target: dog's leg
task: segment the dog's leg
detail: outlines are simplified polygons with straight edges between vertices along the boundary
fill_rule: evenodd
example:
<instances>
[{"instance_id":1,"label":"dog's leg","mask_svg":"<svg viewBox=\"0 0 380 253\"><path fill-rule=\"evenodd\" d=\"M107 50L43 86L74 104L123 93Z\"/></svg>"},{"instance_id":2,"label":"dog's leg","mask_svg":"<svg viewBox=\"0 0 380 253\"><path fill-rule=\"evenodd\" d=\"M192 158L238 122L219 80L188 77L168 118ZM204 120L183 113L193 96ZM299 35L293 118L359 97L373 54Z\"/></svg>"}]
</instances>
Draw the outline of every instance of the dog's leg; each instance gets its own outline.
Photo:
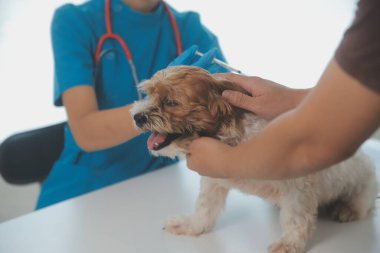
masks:
<instances>
[{"instance_id":1,"label":"dog's leg","mask_svg":"<svg viewBox=\"0 0 380 253\"><path fill-rule=\"evenodd\" d=\"M229 189L220 185L217 180L205 177L202 177L201 182L201 188L200 193L197 200L196 209L195 213L191 215L177 218L173 218L168 221L165 226L165 229L171 233L181 235L190 235L195 236L210 231L213 227L220 213L224 207L226 198L228 194Z\"/></svg>"},{"instance_id":2,"label":"dog's leg","mask_svg":"<svg viewBox=\"0 0 380 253\"><path fill-rule=\"evenodd\" d=\"M356 186L356 189L353 189L343 197L342 197L333 203L331 213L332 218L338 221L343 222L347 222L356 220L364 218L374 207L375 201L378 191L378 184L375 175L364 182L362 182Z\"/></svg>"},{"instance_id":3,"label":"dog's leg","mask_svg":"<svg viewBox=\"0 0 380 253\"><path fill-rule=\"evenodd\" d=\"M272 244L267 248L270 253L300 253L305 251L306 243L315 227L317 214L318 202L316 197L311 190L304 190L306 191L295 190L291 191L281 204L281 209L280 213L281 217L281 225L283 230L283 234L279 241Z\"/></svg>"}]
</instances>

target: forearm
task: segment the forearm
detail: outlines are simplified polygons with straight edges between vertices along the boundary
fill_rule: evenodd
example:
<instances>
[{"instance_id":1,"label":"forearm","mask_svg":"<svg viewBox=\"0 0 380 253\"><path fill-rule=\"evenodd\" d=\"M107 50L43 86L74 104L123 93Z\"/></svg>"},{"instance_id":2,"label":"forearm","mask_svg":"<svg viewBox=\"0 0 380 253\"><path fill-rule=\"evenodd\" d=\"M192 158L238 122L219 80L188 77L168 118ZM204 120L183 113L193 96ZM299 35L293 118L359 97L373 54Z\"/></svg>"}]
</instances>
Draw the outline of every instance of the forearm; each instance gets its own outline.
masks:
<instances>
[{"instance_id":1,"label":"forearm","mask_svg":"<svg viewBox=\"0 0 380 253\"><path fill-rule=\"evenodd\" d=\"M236 166L236 170L230 172L230 176L247 177L262 179L274 179L298 177L320 170L345 159L352 155L362 143L376 130L380 123L380 102L379 95L368 90L362 85L342 71L336 63L332 62L323 75L317 86L296 109L281 116L270 123L268 127L248 142L232 149L226 159L230 159L230 166Z\"/></svg>"},{"instance_id":2,"label":"forearm","mask_svg":"<svg viewBox=\"0 0 380 253\"><path fill-rule=\"evenodd\" d=\"M138 135L141 132L134 127L133 119L129 111L131 105L123 107L105 110L97 110L87 114L70 125L73 130L74 137L80 147L87 151L95 151L112 147L118 145L131 139Z\"/></svg>"},{"instance_id":3,"label":"forearm","mask_svg":"<svg viewBox=\"0 0 380 253\"><path fill-rule=\"evenodd\" d=\"M292 178L305 175L322 169L344 158L343 152L339 153L332 152L331 143L330 146L316 136L317 134L310 131L308 125L299 126L300 123L295 112L289 112L278 118L260 133L251 140L236 147L231 150L230 154L231 167L235 165L241 170L236 175L239 177L246 177L258 179L265 179L269 180L276 179Z\"/></svg>"},{"instance_id":4,"label":"forearm","mask_svg":"<svg viewBox=\"0 0 380 253\"><path fill-rule=\"evenodd\" d=\"M81 85L70 89L65 92L62 97L68 116L68 121L75 140L80 147L87 151L95 151L112 147L122 143L134 137L139 134L139 130L135 128L131 114L129 110L132 105L129 105L107 110L99 110L96 97L95 90L89 85Z\"/></svg>"},{"instance_id":5,"label":"forearm","mask_svg":"<svg viewBox=\"0 0 380 253\"><path fill-rule=\"evenodd\" d=\"M287 92L284 92L277 100L272 102L275 103L279 109L278 108L279 113L275 116L277 117L298 107L301 103L307 96L312 90L312 88L306 89L300 89L286 88Z\"/></svg>"},{"instance_id":6,"label":"forearm","mask_svg":"<svg viewBox=\"0 0 380 253\"><path fill-rule=\"evenodd\" d=\"M293 109L297 107L297 106L301 104L301 103L312 90L312 88L308 88L304 89L293 89L292 93L293 93L292 97L293 105L291 109Z\"/></svg>"}]
</instances>

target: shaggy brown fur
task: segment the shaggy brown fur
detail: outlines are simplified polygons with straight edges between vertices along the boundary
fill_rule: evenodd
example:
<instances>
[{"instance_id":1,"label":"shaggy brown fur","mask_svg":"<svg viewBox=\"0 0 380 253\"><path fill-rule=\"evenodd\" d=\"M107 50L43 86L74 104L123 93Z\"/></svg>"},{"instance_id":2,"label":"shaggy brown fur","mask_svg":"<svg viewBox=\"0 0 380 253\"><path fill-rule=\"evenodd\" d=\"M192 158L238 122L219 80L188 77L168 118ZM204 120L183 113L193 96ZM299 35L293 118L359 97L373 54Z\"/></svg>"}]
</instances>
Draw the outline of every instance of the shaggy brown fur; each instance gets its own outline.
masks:
<instances>
[{"instance_id":1,"label":"shaggy brown fur","mask_svg":"<svg viewBox=\"0 0 380 253\"><path fill-rule=\"evenodd\" d=\"M319 206L330 206L332 217L340 221L349 221L364 218L373 207L378 188L373 165L363 153L358 152L352 158L317 173L291 180L275 180L271 181L248 179L218 179L202 177L201 182L201 191L197 201L195 213L189 216L172 219L166 223L165 227L171 234L198 235L212 229L223 207L229 190L235 188L243 192L256 195L280 207L281 224L283 229L283 234L279 240L271 244L268 249L270 253L300 253L306 249L306 244L315 226ZM137 102L132 111L137 127L147 131L152 131L152 135L148 140L148 147L153 154L173 157L178 155L185 154L189 143L200 136L210 136L218 139L230 145L235 145L248 140L267 125L267 121L256 117L253 113L232 107L221 96L222 91L226 89L240 89L227 81L216 78L205 71L196 67L181 66L170 68L160 71L152 78L142 84L141 89L146 92L148 96L146 100Z\"/></svg>"}]
</instances>

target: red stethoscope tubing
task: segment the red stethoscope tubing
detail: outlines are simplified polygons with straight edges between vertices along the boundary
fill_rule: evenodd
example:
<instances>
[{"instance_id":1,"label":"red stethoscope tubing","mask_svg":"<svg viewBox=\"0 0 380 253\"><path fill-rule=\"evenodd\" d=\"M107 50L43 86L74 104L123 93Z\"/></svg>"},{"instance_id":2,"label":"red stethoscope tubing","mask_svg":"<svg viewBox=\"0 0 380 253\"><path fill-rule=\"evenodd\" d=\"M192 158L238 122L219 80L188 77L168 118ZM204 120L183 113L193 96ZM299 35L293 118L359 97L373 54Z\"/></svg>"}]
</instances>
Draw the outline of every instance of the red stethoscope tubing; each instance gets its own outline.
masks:
<instances>
[{"instance_id":1,"label":"red stethoscope tubing","mask_svg":"<svg viewBox=\"0 0 380 253\"><path fill-rule=\"evenodd\" d=\"M100 57L103 44L106 40L111 39L118 41L122 48L129 62L132 62L133 60L131 52L127 44L120 36L112 32L111 13L110 6L111 0L105 0L105 9L106 29L106 33L101 36L98 43L95 56L95 62L98 63ZM182 43L177 23L172 12L165 2L162 1L164 7L168 15L174 32L177 49L177 53L179 56L182 52Z\"/></svg>"}]
</instances>

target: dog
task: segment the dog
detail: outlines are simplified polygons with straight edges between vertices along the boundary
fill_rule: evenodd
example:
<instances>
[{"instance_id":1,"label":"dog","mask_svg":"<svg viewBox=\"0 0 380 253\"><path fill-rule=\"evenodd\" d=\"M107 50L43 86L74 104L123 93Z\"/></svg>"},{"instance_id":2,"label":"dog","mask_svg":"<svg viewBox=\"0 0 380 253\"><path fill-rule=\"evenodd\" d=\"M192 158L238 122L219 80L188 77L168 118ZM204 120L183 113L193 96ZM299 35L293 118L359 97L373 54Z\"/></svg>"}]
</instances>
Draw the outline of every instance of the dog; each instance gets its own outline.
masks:
<instances>
[{"instance_id":1,"label":"dog","mask_svg":"<svg viewBox=\"0 0 380 253\"><path fill-rule=\"evenodd\" d=\"M195 213L189 216L170 219L165 225L165 229L174 234L195 236L210 231L216 222L219 215L224 207L227 195L230 189L234 188L246 193L258 196L274 204L280 208L280 219L283 232L282 236L268 247L268 251L272 253L300 253L306 250L306 243L315 228L318 211L323 207L328 207L329 213L335 219L341 222L346 222L360 219L364 217L373 209L378 189L374 166L367 156L358 151L354 156L332 167L310 175L294 179L281 180L221 179L201 177L201 189L197 200ZM159 71L152 78L141 83L139 89L147 94L146 99L135 103L131 110L136 127L144 131L152 131L147 143L148 148L153 155L170 157L183 156L192 140L204 136L216 138L229 145L234 146L246 141L263 129L269 123L251 112L234 107L225 101L221 95L223 90L229 89L246 92L230 82L216 77L201 68L188 66L176 66Z\"/></svg>"}]
</instances>

